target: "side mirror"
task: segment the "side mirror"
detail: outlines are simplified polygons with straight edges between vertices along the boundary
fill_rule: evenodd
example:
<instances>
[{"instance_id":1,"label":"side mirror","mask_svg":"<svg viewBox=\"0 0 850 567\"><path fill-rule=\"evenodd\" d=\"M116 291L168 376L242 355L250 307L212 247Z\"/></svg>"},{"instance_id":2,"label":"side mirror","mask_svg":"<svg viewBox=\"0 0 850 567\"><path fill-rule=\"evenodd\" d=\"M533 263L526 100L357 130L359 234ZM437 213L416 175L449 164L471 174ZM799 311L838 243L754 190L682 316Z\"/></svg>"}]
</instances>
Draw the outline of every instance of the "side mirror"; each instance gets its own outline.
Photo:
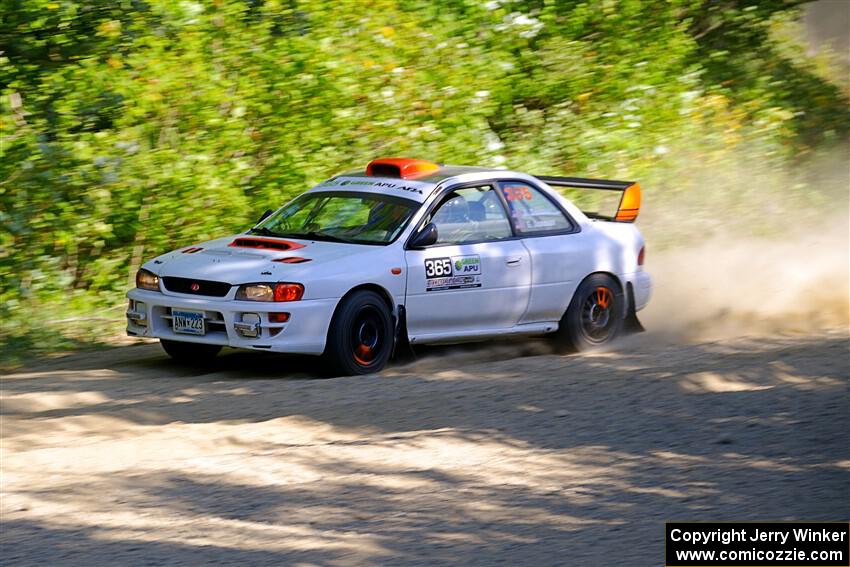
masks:
<instances>
[{"instance_id":1,"label":"side mirror","mask_svg":"<svg viewBox=\"0 0 850 567\"><path fill-rule=\"evenodd\" d=\"M256 224L260 223L271 215L274 211L271 209L267 209L260 217Z\"/></svg>"},{"instance_id":2,"label":"side mirror","mask_svg":"<svg viewBox=\"0 0 850 567\"><path fill-rule=\"evenodd\" d=\"M438 239L438 234L436 225L433 223L428 223L412 238L409 244L409 248L416 249L423 248L435 244Z\"/></svg>"}]
</instances>

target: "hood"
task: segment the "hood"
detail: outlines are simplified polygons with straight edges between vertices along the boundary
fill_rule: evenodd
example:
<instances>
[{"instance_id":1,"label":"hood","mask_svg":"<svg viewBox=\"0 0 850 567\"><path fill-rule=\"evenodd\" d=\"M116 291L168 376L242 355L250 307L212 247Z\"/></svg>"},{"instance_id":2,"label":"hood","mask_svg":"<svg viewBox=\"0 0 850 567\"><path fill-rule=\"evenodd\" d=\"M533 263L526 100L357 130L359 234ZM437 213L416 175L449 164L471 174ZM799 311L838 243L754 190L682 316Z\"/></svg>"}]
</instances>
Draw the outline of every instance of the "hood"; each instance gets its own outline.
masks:
<instances>
[{"instance_id":1,"label":"hood","mask_svg":"<svg viewBox=\"0 0 850 567\"><path fill-rule=\"evenodd\" d=\"M302 277L321 267L325 267L337 260L374 252L375 246L294 239L276 238L246 234L238 234L233 236L197 244L170 252L146 263L144 267L158 275L224 282L234 285L260 281L286 281Z\"/></svg>"}]
</instances>

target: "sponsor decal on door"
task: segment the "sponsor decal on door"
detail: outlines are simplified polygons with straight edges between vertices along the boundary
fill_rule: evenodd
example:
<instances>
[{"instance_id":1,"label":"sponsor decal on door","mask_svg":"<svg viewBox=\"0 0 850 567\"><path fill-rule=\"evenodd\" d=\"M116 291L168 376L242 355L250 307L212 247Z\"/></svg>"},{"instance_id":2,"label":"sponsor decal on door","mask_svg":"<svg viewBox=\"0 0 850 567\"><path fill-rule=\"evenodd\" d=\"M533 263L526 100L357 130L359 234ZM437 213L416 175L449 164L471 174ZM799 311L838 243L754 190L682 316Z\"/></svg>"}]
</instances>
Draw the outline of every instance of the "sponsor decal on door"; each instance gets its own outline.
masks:
<instances>
[{"instance_id":1,"label":"sponsor decal on door","mask_svg":"<svg viewBox=\"0 0 850 567\"><path fill-rule=\"evenodd\" d=\"M425 259L426 292L481 287L481 264L479 255L461 256Z\"/></svg>"}]
</instances>

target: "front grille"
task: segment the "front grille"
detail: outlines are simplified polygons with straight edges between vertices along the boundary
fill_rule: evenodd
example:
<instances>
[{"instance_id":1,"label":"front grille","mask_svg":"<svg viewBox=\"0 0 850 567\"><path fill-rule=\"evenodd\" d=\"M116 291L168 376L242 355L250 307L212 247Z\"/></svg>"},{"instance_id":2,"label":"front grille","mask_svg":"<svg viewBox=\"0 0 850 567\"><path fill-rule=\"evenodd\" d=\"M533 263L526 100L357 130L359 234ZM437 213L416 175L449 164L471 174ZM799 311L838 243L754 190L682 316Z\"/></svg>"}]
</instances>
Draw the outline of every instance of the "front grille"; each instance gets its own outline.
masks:
<instances>
[{"instance_id":1,"label":"front grille","mask_svg":"<svg viewBox=\"0 0 850 567\"><path fill-rule=\"evenodd\" d=\"M225 282L221 282L175 277L163 277L163 284L167 290L179 293L218 297L224 297L230 290L231 284Z\"/></svg>"}]
</instances>

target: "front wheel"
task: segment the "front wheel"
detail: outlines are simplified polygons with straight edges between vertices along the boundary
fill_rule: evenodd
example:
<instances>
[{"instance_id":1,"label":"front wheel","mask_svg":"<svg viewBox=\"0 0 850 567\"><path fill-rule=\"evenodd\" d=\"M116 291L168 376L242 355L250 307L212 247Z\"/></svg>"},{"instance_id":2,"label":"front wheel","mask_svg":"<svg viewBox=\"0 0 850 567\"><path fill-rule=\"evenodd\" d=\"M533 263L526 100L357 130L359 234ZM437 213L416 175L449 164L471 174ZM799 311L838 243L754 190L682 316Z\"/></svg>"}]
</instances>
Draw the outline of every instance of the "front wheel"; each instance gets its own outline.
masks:
<instances>
[{"instance_id":1,"label":"front wheel","mask_svg":"<svg viewBox=\"0 0 850 567\"><path fill-rule=\"evenodd\" d=\"M167 354L173 359L182 363L191 363L200 365L209 363L221 350L222 346L216 345L176 341L164 339L160 339L161 345Z\"/></svg>"},{"instance_id":2,"label":"front wheel","mask_svg":"<svg viewBox=\"0 0 850 567\"><path fill-rule=\"evenodd\" d=\"M559 329L554 338L562 351L584 351L610 344L622 328L624 315L625 299L620 287L612 277L604 274L593 274L584 280L576 291L568 308L560 322Z\"/></svg>"},{"instance_id":3,"label":"front wheel","mask_svg":"<svg viewBox=\"0 0 850 567\"><path fill-rule=\"evenodd\" d=\"M324 356L329 371L338 375L360 375L381 371L391 356L394 337L392 317L384 299L373 291L363 290L355 293L343 300L333 318L328 333L328 338Z\"/></svg>"}]
</instances>

